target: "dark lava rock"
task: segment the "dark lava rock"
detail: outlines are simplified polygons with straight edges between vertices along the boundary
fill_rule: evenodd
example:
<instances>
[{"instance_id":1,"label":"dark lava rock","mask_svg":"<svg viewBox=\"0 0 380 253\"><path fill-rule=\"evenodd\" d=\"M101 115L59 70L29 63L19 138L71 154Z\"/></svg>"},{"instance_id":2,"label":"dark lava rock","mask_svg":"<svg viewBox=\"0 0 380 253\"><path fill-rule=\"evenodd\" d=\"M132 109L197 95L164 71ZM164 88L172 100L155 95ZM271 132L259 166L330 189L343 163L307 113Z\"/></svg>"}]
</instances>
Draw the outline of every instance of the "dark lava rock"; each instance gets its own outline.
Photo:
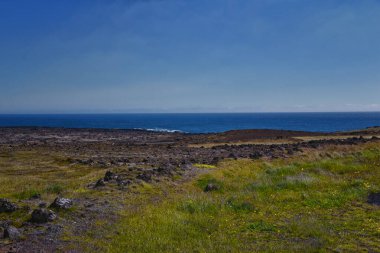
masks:
<instances>
[{"instance_id":1,"label":"dark lava rock","mask_svg":"<svg viewBox=\"0 0 380 253\"><path fill-rule=\"evenodd\" d=\"M216 191L214 190L218 190L221 188L217 185L212 183L209 183L209 185L208 183L204 189L205 192Z\"/></svg>"},{"instance_id":2,"label":"dark lava rock","mask_svg":"<svg viewBox=\"0 0 380 253\"><path fill-rule=\"evenodd\" d=\"M32 200L39 199L41 198L41 195L38 193L34 194L28 199Z\"/></svg>"},{"instance_id":3,"label":"dark lava rock","mask_svg":"<svg viewBox=\"0 0 380 253\"><path fill-rule=\"evenodd\" d=\"M43 208L47 207L47 203L45 202L40 202L39 205L40 208Z\"/></svg>"},{"instance_id":4,"label":"dark lava rock","mask_svg":"<svg viewBox=\"0 0 380 253\"><path fill-rule=\"evenodd\" d=\"M212 166L213 165L217 165L220 159L221 161L221 158L217 157L213 157L211 161Z\"/></svg>"},{"instance_id":5,"label":"dark lava rock","mask_svg":"<svg viewBox=\"0 0 380 253\"><path fill-rule=\"evenodd\" d=\"M370 204L376 205L380 205L380 192L376 192L376 193L373 192L369 194L367 202Z\"/></svg>"},{"instance_id":6,"label":"dark lava rock","mask_svg":"<svg viewBox=\"0 0 380 253\"><path fill-rule=\"evenodd\" d=\"M236 160L237 158L235 154L234 153L230 153L228 156L228 158L231 158Z\"/></svg>"},{"instance_id":7,"label":"dark lava rock","mask_svg":"<svg viewBox=\"0 0 380 253\"><path fill-rule=\"evenodd\" d=\"M126 186L132 183L131 182L130 180L124 180L120 178L117 178L117 182L118 186Z\"/></svg>"},{"instance_id":8,"label":"dark lava rock","mask_svg":"<svg viewBox=\"0 0 380 253\"><path fill-rule=\"evenodd\" d=\"M110 171L108 171L105 173L104 180L105 181L110 181L116 178L116 174Z\"/></svg>"},{"instance_id":9,"label":"dark lava rock","mask_svg":"<svg viewBox=\"0 0 380 253\"><path fill-rule=\"evenodd\" d=\"M52 221L57 217L55 213L53 211L44 209L35 209L32 213L30 221L36 223L44 223Z\"/></svg>"},{"instance_id":10,"label":"dark lava rock","mask_svg":"<svg viewBox=\"0 0 380 253\"><path fill-rule=\"evenodd\" d=\"M88 208L91 207L92 207L96 204L89 202L85 202L84 205L84 207Z\"/></svg>"},{"instance_id":11,"label":"dark lava rock","mask_svg":"<svg viewBox=\"0 0 380 253\"><path fill-rule=\"evenodd\" d=\"M63 230L63 226L58 224L49 224L46 230L47 233L48 231L48 234L53 235L57 235Z\"/></svg>"},{"instance_id":12,"label":"dark lava rock","mask_svg":"<svg viewBox=\"0 0 380 253\"><path fill-rule=\"evenodd\" d=\"M256 151L256 152L251 153L253 154L249 154L249 157L252 159L257 159L263 156L262 155L260 152Z\"/></svg>"},{"instance_id":13,"label":"dark lava rock","mask_svg":"<svg viewBox=\"0 0 380 253\"><path fill-rule=\"evenodd\" d=\"M95 184L94 188L95 187L96 188L97 187L101 187L105 186L105 183L103 179L99 179Z\"/></svg>"},{"instance_id":14,"label":"dark lava rock","mask_svg":"<svg viewBox=\"0 0 380 253\"><path fill-rule=\"evenodd\" d=\"M17 206L9 201L10 200L4 199L0 199L0 213L5 212L12 212L16 210L17 208Z\"/></svg>"},{"instance_id":15,"label":"dark lava rock","mask_svg":"<svg viewBox=\"0 0 380 253\"><path fill-rule=\"evenodd\" d=\"M21 236L21 234L18 229L12 226L9 226L5 229L4 234L4 238L8 238L13 241L16 240L18 240Z\"/></svg>"},{"instance_id":16,"label":"dark lava rock","mask_svg":"<svg viewBox=\"0 0 380 253\"><path fill-rule=\"evenodd\" d=\"M54 201L50 206L52 208L64 209L68 209L73 206L73 201L70 199L65 198L57 197Z\"/></svg>"},{"instance_id":17,"label":"dark lava rock","mask_svg":"<svg viewBox=\"0 0 380 253\"><path fill-rule=\"evenodd\" d=\"M152 179L152 175L148 173L142 173L144 174L140 174L135 178L142 180L146 182L150 182Z\"/></svg>"},{"instance_id":18,"label":"dark lava rock","mask_svg":"<svg viewBox=\"0 0 380 253\"><path fill-rule=\"evenodd\" d=\"M4 237L5 230L10 226L10 222L6 221L0 221L0 239L3 239Z\"/></svg>"},{"instance_id":19,"label":"dark lava rock","mask_svg":"<svg viewBox=\"0 0 380 253\"><path fill-rule=\"evenodd\" d=\"M289 155L293 155L294 153L294 151L290 149L288 149L287 152Z\"/></svg>"},{"instance_id":20,"label":"dark lava rock","mask_svg":"<svg viewBox=\"0 0 380 253\"><path fill-rule=\"evenodd\" d=\"M10 221L0 221L0 228L4 228L5 229L11 225L13 223Z\"/></svg>"}]
</instances>

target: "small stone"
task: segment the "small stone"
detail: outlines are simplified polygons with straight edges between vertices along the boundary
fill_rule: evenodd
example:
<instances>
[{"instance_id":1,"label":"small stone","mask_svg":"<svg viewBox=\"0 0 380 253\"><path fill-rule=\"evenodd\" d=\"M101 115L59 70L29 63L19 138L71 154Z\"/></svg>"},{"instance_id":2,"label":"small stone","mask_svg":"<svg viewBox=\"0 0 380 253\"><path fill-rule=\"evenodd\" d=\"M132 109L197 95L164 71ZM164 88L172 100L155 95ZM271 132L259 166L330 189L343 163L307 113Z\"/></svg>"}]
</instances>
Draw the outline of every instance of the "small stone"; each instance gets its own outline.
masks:
<instances>
[{"instance_id":1,"label":"small stone","mask_svg":"<svg viewBox=\"0 0 380 253\"><path fill-rule=\"evenodd\" d=\"M37 194L34 194L29 198L30 200L39 199L41 198L41 195L39 193L35 193Z\"/></svg>"},{"instance_id":2,"label":"small stone","mask_svg":"<svg viewBox=\"0 0 380 253\"><path fill-rule=\"evenodd\" d=\"M132 182L130 180L126 180L119 178L117 178L117 182L118 186L126 186L130 184Z\"/></svg>"},{"instance_id":3,"label":"small stone","mask_svg":"<svg viewBox=\"0 0 380 253\"><path fill-rule=\"evenodd\" d=\"M71 199L65 198L57 197L54 201L50 206L52 208L64 209L68 209L73 206L73 201Z\"/></svg>"},{"instance_id":4,"label":"small stone","mask_svg":"<svg viewBox=\"0 0 380 253\"><path fill-rule=\"evenodd\" d=\"M94 188L95 187L96 188L97 187L101 187L105 186L105 183L103 179L99 179L95 184Z\"/></svg>"},{"instance_id":5,"label":"small stone","mask_svg":"<svg viewBox=\"0 0 380 253\"><path fill-rule=\"evenodd\" d=\"M9 226L5 229L4 234L4 238L8 238L13 241L16 240L18 240L21 236L21 234L18 229L12 226Z\"/></svg>"},{"instance_id":6,"label":"small stone","mask_svg":"<svg viewBox=\"0 0 380 253\"><path fill-rule=\"evenodd\" d=\"M146 182L150 182L152 179L152 175L148 173L141 173L143 174L139 174L136 178L142 180Z\"/></svg>"},{"instance_id":7,"label":"small stone","mask_svg":"<svg viewBox=\"0 0 380 253\"><path fill-rule=\"evenodd\" d=\"M374 205L378 205L379 207L380 203L380 192L373 192L369 194L367 202L370 204Z\"/></svg>"},{"instance_id":8,"label":"small stone","mask_svg":"<svg viewBox=\"0 0 380 253\"><path fill-rule=\"evenodd\" d=\"M4 228L5 229L11 225L13 223L10 221L0 221L0 228Z\"/></svg>"},{"instance_id":9,"label":"small stone","mask_svg":"<svg viewBox=\"0 0 380 253\"><path fill-rule=\"evenodd\" d=\"M220 187L217 185L212 183L208 183L210 184L207 184L204 190L205 192L216 191L214 190L219 190Z\"/></svg>"},{"instance_id":10,"label":"small stone","mask_svg":"<svg viewBox=\"0 0 380 253\"><path fill-rule=\"evenodd\" d=\"M85 202L84 205L84 207L89 208L89 207L93 207L95 204L91 202Z\"/></svg>"},{"instance_id":11,"label":"small stone","mask_svg":"<svg viewBox=\"0 0 380 253\"><path fill-rule=\"evenodd\" d=\"M5 212L12 212L16 210L17 208L17 206L9 201L10 200L4 199L0 199L0 213Z\"/></svg>"},{"instance_id":12,"label":"small stone","mask_svg":"<svg viewBox=\"0 0 380 253\"><path fill-rule=\"evenodd\" d=\"M104 179L104 181L110 181L114 179L115 179L116 175L112 172L111 171L107 171L105 174Z\"/></svg>"},{"instance_id":13,"label":"small stone","mask_svg":"<svg viewBox=\"0 0 380 253\"><path fill-rule=\"evenodd\" d=\"M52 221L57 217L55 213L53 211L45 209L35 209L32 213L30 221L36 223L44 223Z\"/></svg>"},{"instance_id":14,"label":"small stone","mask_svg":"<svg viewBox=\"0 0 380 253\"><path fill-rule=\"evenodd\" d=\"M231 158L236 160L237 158L235 154L231 153L228 155L228 158Z\"/></svg>"},{"instance_id":15,"label":"small stone","mask_svg":"<svg viewBox=\"0 0 380 253\"><path fill-rule=\"evenodd\" d=\"M40 202L39 205L40 208L46 208L47 207L47 203L45 202Z\"/></svg>"}]
</instances>

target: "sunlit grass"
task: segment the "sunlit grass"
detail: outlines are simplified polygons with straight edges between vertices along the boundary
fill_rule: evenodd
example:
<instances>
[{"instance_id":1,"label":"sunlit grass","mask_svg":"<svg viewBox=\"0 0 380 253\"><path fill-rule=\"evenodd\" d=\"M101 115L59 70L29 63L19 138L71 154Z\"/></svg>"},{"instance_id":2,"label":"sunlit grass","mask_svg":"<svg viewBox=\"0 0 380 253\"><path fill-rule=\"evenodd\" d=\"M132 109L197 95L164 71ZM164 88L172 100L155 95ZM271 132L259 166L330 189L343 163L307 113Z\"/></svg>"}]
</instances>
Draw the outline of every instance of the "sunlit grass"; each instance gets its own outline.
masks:
<instances>
[{"instance_id":1,"label":"sunlit grass","mask_svg":"<svg viewBox=\"0 0 380 253\"><path fill-rule=\"evenodd\" d=\"M63 159L53 155L41 154L37 152L29 151L31 152L17 152L7 155L0 156L0 197L14 199L26 199L35 194L50 195L55 195L63 193L70 195L79 188L97 178L104 173L105 169L99 169L63 162Z\"/></svg>"},{"instance_id":2,"label":"sunlit grass","mask_svg":"<svg viewBox=\"0 0 380 253\"><path fill-rule=\"evenodd\" d=\"M206 164L194 164L192 165L198 168L205 169L215 169L216 167L217 166Z\"/></svg>"},{"instance_id":3,"label":"sunlit grass","mask_svg":"<svg viewBox=\"0 0 380 253\"><path fill-rule=\"evenodd\" d=\"M89 194L86 185L100 177L104 174L105 169L97 169L68 163L65 159L55 154L38 153L37 151L5 153L0 154L0 198L6 198L20 206L18 211L10 214L6 213L0 213L0 219L10 220L19 225L30 218L30 208L35 208L38 206L29 206L32 204L23 202L31 198L41 198L41 201L50 202L59 195L72 198Z\"/></svg>"},{"instance_id":4,"label":"sunlit grass","mask_svg":"<svg viewBox=\"0 0 380 253\"><path fill-rule=\"evenodd\" d=\"M201 175L193 181L181 186L181 190L164 187L165 195L158 186L157 195L159 202L142 204L136 211L126 210L122 219L120 233L110 245L105 246L109 252L247 252L264 251L277 252L356 251L380 251L380 208L366 204L366 197L370 191L380 190L380 148L374 144L363 151L349 154L336 154L334 158L318 158L311 156L286 160L276 160L271 162L243 160L221 162L217 169L211 170L206 174ZM204 186L208 183L220 184L221 190L204 193Z\"/></svg>"}]
</instances>

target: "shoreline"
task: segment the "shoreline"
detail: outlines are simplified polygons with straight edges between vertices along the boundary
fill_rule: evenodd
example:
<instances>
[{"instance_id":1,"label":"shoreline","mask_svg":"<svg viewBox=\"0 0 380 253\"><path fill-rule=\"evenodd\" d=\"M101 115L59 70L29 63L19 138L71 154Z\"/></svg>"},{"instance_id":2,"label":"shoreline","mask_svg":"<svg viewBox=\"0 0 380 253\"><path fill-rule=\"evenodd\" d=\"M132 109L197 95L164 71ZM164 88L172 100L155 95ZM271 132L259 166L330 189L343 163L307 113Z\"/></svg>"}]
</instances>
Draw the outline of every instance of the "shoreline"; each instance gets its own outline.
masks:
<instances>
[{"instance_id":1,"label":"shoreline","mask_svg":"<svg viewBox=\"0 0 380 253\"><path fill-rule=\"evenodd\" d=\"M26 125L28 126L19 125L1 126L0 124L0 129L15 129L42 130L46 129L59 130L72 130L95 131L124 131L129 132L133 131L150 132L154 132L158 133L163 132L172 133L195 134L218 134L236 131L275 131L296 132L311 133L330 134L348 132L360 131L369 129L374 128L380 128L378 125L374 125L362 128L349 130L327 131L311 131L297 130L281 128L253 128L235 129L231 129L223 131L209 132L186 132L181 130L158 128L115 128L109 127L111 128L103 127L73 127L51 126L46 126Z\"/></svg>"}]
</instances>

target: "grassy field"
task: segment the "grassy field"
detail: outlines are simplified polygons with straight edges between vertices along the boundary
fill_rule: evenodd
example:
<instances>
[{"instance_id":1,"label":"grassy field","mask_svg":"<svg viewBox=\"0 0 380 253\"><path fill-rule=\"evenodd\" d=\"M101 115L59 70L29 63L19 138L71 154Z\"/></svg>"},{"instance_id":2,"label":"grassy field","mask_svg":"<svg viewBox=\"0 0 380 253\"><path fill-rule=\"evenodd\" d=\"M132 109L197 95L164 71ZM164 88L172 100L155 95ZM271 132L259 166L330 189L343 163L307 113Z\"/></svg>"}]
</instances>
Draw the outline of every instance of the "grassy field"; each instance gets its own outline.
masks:
<instances>
[{"instance_id":1,"label":"grassy field","mask_svg":"<svg viewBox=\"0 0 380 253\"><path fill-rule=\"evenodd\" d=\"M72 198L80 198L87 197L124 202L124 208L116 211L119 215L118 221L111 223L103 217L94 218L92 227L87 232L75 233L66 226L61 239L68 244L63 250L76 249L91 252L95 249L101 252L292 252L380 252L380 207L366 203L369 192L380 191L380 147L377 142L349 147L330 147L329 149L304 151L303 155L291 158L271 160L226 160L215 166L196 164L199 176L178 178L174 181L162 181L157 183L136 185L130 191L124 192L109 188L97 191L88 188L87 184L104 175L106 168L91 168L81 165L70 164L64 156L34 151L10 153L2 153L0 157L0 197L6 197L22 206L24 201L36 194L40 194L45 201L50 201L60 194ZM30 217L29 210L21 209L11 214L1 214L0 219L12 219L18 227ZM204 192L206 185L211 183L217 186L217 190ZM80 211L78 206L74 213Z\"/></svg>"},{"instance_id":2,"label":"grassy field","mask_svg":"<svg viewBox=\"0 0 380 253\"><path fill-rule=\"evenodd\" d=\"M347 252L380 252L380 208L366 203L368 192L380 190L380 147L372 144L358 151L348 150L338 152L334 150L325 150L323 154L313 152L303 157L284 160L267 161L233 160L223 162L216 168L201 165L203 172L199 177L189 182L179 185L154 186L131 203L136 208L128 208L122 214L119 233L106 248L110 252L252 252L256 251L277 252L322 252L326 251ZM204 188L209 182L219 186L218 191L204 192Z\"/></svg>"},{"instance_id":3,"label":"grassy field","mask_svg":"<svg viewBox=\"0 0 380 253\"><path fill-rule=\"evenodd\" d=\"M0 153L0 198L5 198L9 199L20 207L16 212L10 213L0 213L0 220L12 220L16 225L20 225L30 218L30 210L22 207L30 206L36 209L37 205L28 202L28 199L38 196L45 201L50 203L59 195L73 198L90 195L96 193L85 187L88 183L94 181L103 175L106 170L103 168L93 168L80 165L73 165L63 156L47 152L35 151L30 151L6 152Z\"/></svg>"}]
</instances>

